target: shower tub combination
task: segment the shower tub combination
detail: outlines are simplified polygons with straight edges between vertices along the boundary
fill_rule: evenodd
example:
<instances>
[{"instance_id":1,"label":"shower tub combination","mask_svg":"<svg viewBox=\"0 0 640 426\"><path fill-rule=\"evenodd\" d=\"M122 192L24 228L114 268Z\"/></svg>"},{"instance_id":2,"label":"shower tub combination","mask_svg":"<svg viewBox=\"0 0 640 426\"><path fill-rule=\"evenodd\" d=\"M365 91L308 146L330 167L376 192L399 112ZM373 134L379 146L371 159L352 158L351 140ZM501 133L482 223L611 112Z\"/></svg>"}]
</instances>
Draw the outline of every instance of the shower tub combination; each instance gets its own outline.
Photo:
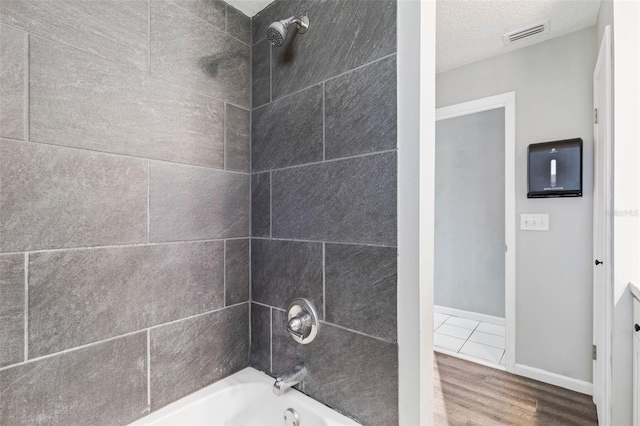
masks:
<instances>
[{"instance_id":1,"label":"shower tub combination","mask_svg":"<svg viewBox=\"0 0 640 426\"><path fill-rule=\"evenodd\" d=\"M356 422L344 416L298 391L289 387L303 380L306 375L306 369L300 378L300 365L291 369L291 376L279 380L281 386L274 386L273 378L249 367L173 403L131 424L130 426L300 426L358 426ZM287 328L294 339L301 344L311 343L318 331L319 322L316 311L312 304L304 299L295 299L289 306L289 323ZM286 36L288 27L295 24L299 33L305 33L309 27L308 16L292 17L272 23L266 31L266 36L272 45L277 47L282 46ZM290 379L296 379L287 384Z\"/></svg>"},{"instance_id":2,"label":"shower tub combination","mask_svg":"<svg viewBox=\"0 0 640 426\"><path fill-rule=\"evenodd\" d=\"M357 423L294 389L289 389L279 398L272 393L274 378L249 367L173 403L131 424L130 426L276 426L357 426Z\"/></svg>"}]
</instances>

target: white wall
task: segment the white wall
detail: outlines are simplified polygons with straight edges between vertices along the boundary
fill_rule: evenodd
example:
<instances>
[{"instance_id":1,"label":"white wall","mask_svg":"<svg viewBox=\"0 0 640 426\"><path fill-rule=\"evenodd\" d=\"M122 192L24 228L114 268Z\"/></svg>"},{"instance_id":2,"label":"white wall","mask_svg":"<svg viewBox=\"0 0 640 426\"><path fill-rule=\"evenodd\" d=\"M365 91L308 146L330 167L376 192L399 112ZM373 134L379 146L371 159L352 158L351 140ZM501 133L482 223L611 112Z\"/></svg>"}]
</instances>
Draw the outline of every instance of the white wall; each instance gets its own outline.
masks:
<instances>
[{"instance_id":1,"label":"white wall","mask_svg":"<svg viewBox=\"0 0 640 426\"><path fill-rule=\"evenodd\" d=\"M516 91L516 213L548 213L550 217L550 232L517 232L516 287L517 316L516 327L516 363L544 370L590 383L592 374L591 350L592 338L592 193L593 168L592 111L592 77L597 55L595 26L437 75L435 104L440 107L512 91ZM584 140L583 198L527 199L527 144L580 137Z\"/></svg>"},{"instance_id":2,"label":"white wall","mask_svg":"<svg viewBox=\"0 0 640 426\"><path fill-rule=\"evenodd\" d=\"M612 385L613 389L612 408L613 412L612 423L618 425L624 425L632 423L632 308L632 298L627 288L629 281L640 286L640 218L637 213L640 206L640 152L639 148L640 132L640 51L640 2L615 1L613 5L613 16L601 13L602 21L599 27L613 22L614 60L614 241L613 249L614 263L614 311L612 337L612 352L613 370ZM606 1L601 7L606 7Z\"/></svg>"},{"instance_id":3,"label":"white wall","mask_svg":"<svg viewBox=\"0 0 640 426\"><path fill-rule=\"evenodd\" d=\"M435 1L399 0L397 33L398 39L397 60L398 92L398 299L399 425L428 425L433 423L433 184L434 178L433 165L435 140Z\"/></svg>"}]
</instances>

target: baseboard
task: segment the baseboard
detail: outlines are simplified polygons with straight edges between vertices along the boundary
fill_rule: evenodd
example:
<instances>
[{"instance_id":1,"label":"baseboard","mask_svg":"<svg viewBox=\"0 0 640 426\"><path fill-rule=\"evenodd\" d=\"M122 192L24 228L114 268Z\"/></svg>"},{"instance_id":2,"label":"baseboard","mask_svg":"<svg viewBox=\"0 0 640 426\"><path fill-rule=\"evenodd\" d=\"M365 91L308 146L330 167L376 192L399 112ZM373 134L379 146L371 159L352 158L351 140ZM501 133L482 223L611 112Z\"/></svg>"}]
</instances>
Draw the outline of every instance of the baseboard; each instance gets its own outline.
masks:
<instances>
[{"instance_id":1,"label":"baseboard","mask_svg":"<svg viewBox=\"0 0 640 426\"><path fill-rule=\"evenodd\" d=\"M502 318L488 315L446 307L434 305L434 312L468 319L498 325L505 326L505 318Z\"/></svg>"},{"instance_id":2,"label":"baseboard","mask_svg":"<svg viewBox=\"0 0 640 426\"><path fill-rule=\"evenodd\" d=\"M457 358L478 364L498 370L506 371L505 366L496 364L482 359L455 352L447 349L434 346L434 352L442 353L442 354Z\"/></svg>"},{"instance_id":3,"label":"baseboard","mask_svg":"<svg viewBox=\"0 0 640 426\"><path fill-rule=\"evenodd\" d=\"M584 394L593 395L593 387L592 383L572 378L540 369L520 364L516 364L515 369L515 373L522 376L560 387Z\"/></svg>"}]
</instances>

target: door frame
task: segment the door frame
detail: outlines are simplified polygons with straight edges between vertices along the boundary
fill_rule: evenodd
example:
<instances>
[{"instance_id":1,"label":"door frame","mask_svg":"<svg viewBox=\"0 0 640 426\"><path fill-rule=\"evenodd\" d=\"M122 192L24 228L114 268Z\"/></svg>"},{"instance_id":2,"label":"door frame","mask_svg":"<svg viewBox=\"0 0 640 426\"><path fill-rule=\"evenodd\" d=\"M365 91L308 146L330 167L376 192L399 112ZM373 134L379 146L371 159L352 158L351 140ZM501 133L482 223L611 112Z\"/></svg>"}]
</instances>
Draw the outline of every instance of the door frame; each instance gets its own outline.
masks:
<instances>
[{"instance_id":1,"label":"door frame","mask_svg":"<svg viewBox=\"0 0 640 426\"><path fill-rule=\"evenodd\" d=\"M597 250L596 228L599 215L602 215L604 238L604 244L602 256L604 271L604 288L598 289L596 285L596 271L593 277L593 344L598 345L597 352L597 359L593 361L593 399L598 409L599 424L612 424L612 354L613 276L612 238L613 234L613 228L611 212L613 212L613 151L612 146L613 138L612 89L612 61L611 28L607 25L604 32L593 74L593 106L598 112L599 117L606 117L605 141L598 140L599 134L599 124L594 121L593 127L594 133L594 197L593 201L594 261L598 255ZM599 144L604 144L602 151L604 155L603 164L603 194L604 200L599 200L597 189L599 169ZM605 71L606 96L604 100L599 99L599 75ZM598 382L598 370L604 371L604 383ZM602 313L598 309L598 298L602 298ZM598 338L599 333L602 337L603 341Z\"/></svg>"},{"instance_id":2,"label":"door frame","mask_svg":"<svg viewBox=\"0 0 640 426\"><path fill-rule=\"evenodd\" d=\"M515 114L516 91L505 93L436 109L436 121L452 118L484 111L501 108L505 108L505 246L505 341L506 345L505 358L505 367L508 372L515 373L516 333L516 221L515 188Z\"/></svg>"}]
</instances>

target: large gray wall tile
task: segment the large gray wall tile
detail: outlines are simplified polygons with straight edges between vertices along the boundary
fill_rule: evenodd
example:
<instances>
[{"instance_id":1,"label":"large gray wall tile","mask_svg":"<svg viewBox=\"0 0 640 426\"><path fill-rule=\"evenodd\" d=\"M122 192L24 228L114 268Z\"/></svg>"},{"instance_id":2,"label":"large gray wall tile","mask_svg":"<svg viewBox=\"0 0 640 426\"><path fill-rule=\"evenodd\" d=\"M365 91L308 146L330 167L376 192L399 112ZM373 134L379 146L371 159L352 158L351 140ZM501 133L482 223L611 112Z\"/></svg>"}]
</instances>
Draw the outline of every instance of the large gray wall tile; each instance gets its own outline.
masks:
<instances>
[{"instance_id":1,"label":"large gray wall tile","mask_svg":"<svg viewBox=\"0 0 640 426\"><path fill-rule=\"evenodd\" d=\"M271 50L269 42L266 40L263 41L253 46L252 51L252 107L255 108L267 103L271 101L271 93L270 54Z\"/></svg>"},{"instance_id":2,"label":"large gray wall tile","mask_svg":"<svg viewBox=\"0 0 640 426\"><path fill-rule=\"evenodd\" d=\"M270 190L271 182L271 174L267 172L252 175L252 195L251 200L252 204L251 208L252 212L251 217L252 224L251 228L252 236L257 237L270 237L271 218L270 214L271 202L271 194Z\"/></svg>"},{"instance_id":3,"label":"large gray wall tile","mask_svg":"<svg viewBox=\"0 0 640 426\"><path fill-rule=\"evenodd\" d=\"M254 303L251 303L251 366L266 373L271 373L271 308Z\"/></svg>"},{"instance_id":4,"label":"large gray wall tile","mask_svg":"<svg viewBox=\"0 0 640 426\"><path fill-rule=\"evenodd\" d=\"M326 82L325 87L325 110L326 158L330 159L368 153L396 148L397 111L396 88L396 57L392 56Z\"/></svg>"},{"instance_id":5,"label":"large gray wall tile","mask_svg":"<svg viewBox=\"0 0 640 426\"><path fill-rule=\"evenodd\" d=\"M173 5L158 0L151 3L151 73L165 79L214 97L246 108L250 106L249 92L250 64L250 47Z\"/></svg>"},{"instance_id":6,"label":"large gray wall tile","mask_svg":"<svg viewBox=\"0 0 640 426\"><path fill-rule=\"evenodd\" d=\"M0 371L0 418L3 424L15 426L24 425L123 425L141 417L147 412L147 361L146 352L147 344L146 333L143 332L90 346Z\"/></svg>"},{"instance_id":7,"label":"large gray wall tile","mask_svg":"<svg viewBox=\"0 0 640 426\"><path fill-rule=\"evenodd\" d=\"M226 108L226 153L226 169L246 172L250 172L250 143L250 112L227 103Z\"/></svg>"},{"instance_id":8,"label":"large gray wall tile","mask_svg":"<svg viewBox=\"0 0 640 426\"><path fill-rule=\"evenodd\" d=\"M326 321L382 338L395 341L397 337L397 254L396 248L337 244L326 244L325 251L325 291Z\"/></svg>"},{"instance_id":9,"label":"large gray wall tile","mask_svg":"<svg viewBox=\"0 0 640 426\"><path fill-rule=\"evenodd\" d=\"M0 24L0 137L4 137L25 140L25 119L26 91L25 78L27 58L27 40L25 32Z\"/></svg>"},{"instance_id":10,"label":"large gray wall tile","mask_svg":"<svg viewBox=\"0 0 640 426\"><path fill-rule=\"evenodd\" d=\"M151 408L154 410L180 398L241 369L249 364L249 308L247 303L182 321L151 329Z\"/></svg>"},{"instance_id":11,"label":"large gray wall tile","mask_svg":"<svg viewBox=\"0 0 640 426\"><path fill-rule=\"evenodd\" d=\"M43 36L92 54L117 62L131 65L146 70L148 66L148 0L97 0L93 1L75 0L51 1L29 0L2 0L2 8L0 8L0 21L23 28L32 33Z\"/></svg>"},{"instance_id":12,"label":"large gray wall tile","mask_svg":"<svg viewBox=\"0 0 640 426\"><path fill-rule=\"evenodd\" d=\"M252 300L272 306L286 309L291 301L296 298L307 298L311 300L322 315L323 298L322 265L322 243L315 243L253 239L251 255L252 263Z\"/></svg>"},{"instance_id":13,"label":"large gray wall tile","mask_svg":"<svg viewBox=\"0 0 640 426\"><path fill-rule=\"evenodd\" d=\"M309 10L310 28L305 34L299 34L295 31L289 31L287 39L282 47L273 49L272 82L273 99L276 99L392 53L396 52L396 1L340 0L322 2Z\"/></svg>"},{"instance_id":14,"label":"large gray wall tile","mask_svg":"<svg viewBox=\"0 0 640 426\"><path fill-rule=\"evenodd\" d=\"M150 215L150 240L156 242L241 237L249 237L250 195L250 175L151 161L150 166L149 207Z\"/></svg>"},{"instance_id":15,"label":"large gray wall tile","mask_svg":"<svg viewBox=\"0 0 640 426\"><path fill-rule=\"evenodd\" d=\"M322 86L318 85L252 111L252 170L257 171L266 170L319 161L323 160L323 99Z\"/></svg>"},{"instance_id":16,"label":"large gray wall tile","mask_svg":"<svg viewBox=\"0 0 640 426\"><path fill-rule=\"evenodd\" d=\"M249 239L242 240L230 240L226 241L225 259L226 263L225 272L226 273L225 290L226 305L228 306L250 300L249 287L250 271L249 252L250 248Z\"/></svg>"},{"instance_id":17,"label":"large gray wall tile","mask_svg":"<svg viewBox=\"0 0 640 426\"><path fill-rule=\"evenodd\" d=\"M224 307L224 268L223 242L218 242L184 243L144 246L46 252L30 254L29 262L29 357L33 358L166 322Z\"/></svg>"},{"instance_id":18,"label":"large gray wall tile","mask_svg":"<svg viewBox=\"0 0 640 426\"><path fill-rule=\"evenodd\" d=\"M222 102L183 89L143 73L137 72L64 46L33 37L31 42L30 95L30 112L31 140L35 141L198 165L222 168L224 161L224 114Z\"/></svg>"},{"instance_id":19,"label":"large gray wall tile","mask_svg":"<svg viewBox=\"0 0 640 426\"><path fill-rule=\"evenodd\" d=\"M272 172L272 225L273 237L345 242L373 243L396 246L397 188L396 153L385 153Z\"/></svg>"},{"instance_id":20,"label":"large gray wall tile","mask_svg":"<svg viewBox=\"0 0 640 426\"><path fill-rule=\"evenodd\" d=\"M304 392L319 401L355 419L363 424L387 426L398 424L398 370L397 345L354 333L323 323L316 340L307 345L301 345L294 341L286 330L286 312L273 309L273 373L277 375L287 370L298 363L304 363L308 368L309 376L304 382Z\"/></svg>"},{"instance_id":21,"label":"large gray wall tile","mask_svg":"<svg viewBox=\"0 0 640 426\"><path fill-rule=\"evenodd\" d=\"M4 140L0 140L0 242L0 252L33 250L40 249L135 243L147 241L147 161L84 151L67 148Z\"/></svg>"},{"instance_id":22,"label":"large gray wall tile","mask_svg":"<svg viewBox=\"0 0 640 426\"><path fill-rule=\"evenodd\" d=\"M14 255L0 255L0 367L22 361L24 357L24 316L25 285L24 266L25 262L23 253Z\"/></svg>"},{"instance_id":23,"label":"large gray wall tile","mask_svg":"<svg viewBox=\"0 0 640 426\"><path fill-rule=\"evenodd\" d=\"M225 17L226 3L220 0L171 0L171 3L187 11L201 19L211 24L221 30L225 31ZM151 0L155 2L159 0Z\"/></svg>"},{"instance_id":24,"label":"large gray wall tile","mask_svg":"<svg viewBox=\"0 0 640 426\"><path fill-rule=\"evenodd\" d=\"M227 33L247 44L252 46L252 36L251 19L243 13L230 6L227 6Z\"/></svg>"}]
</instances>

